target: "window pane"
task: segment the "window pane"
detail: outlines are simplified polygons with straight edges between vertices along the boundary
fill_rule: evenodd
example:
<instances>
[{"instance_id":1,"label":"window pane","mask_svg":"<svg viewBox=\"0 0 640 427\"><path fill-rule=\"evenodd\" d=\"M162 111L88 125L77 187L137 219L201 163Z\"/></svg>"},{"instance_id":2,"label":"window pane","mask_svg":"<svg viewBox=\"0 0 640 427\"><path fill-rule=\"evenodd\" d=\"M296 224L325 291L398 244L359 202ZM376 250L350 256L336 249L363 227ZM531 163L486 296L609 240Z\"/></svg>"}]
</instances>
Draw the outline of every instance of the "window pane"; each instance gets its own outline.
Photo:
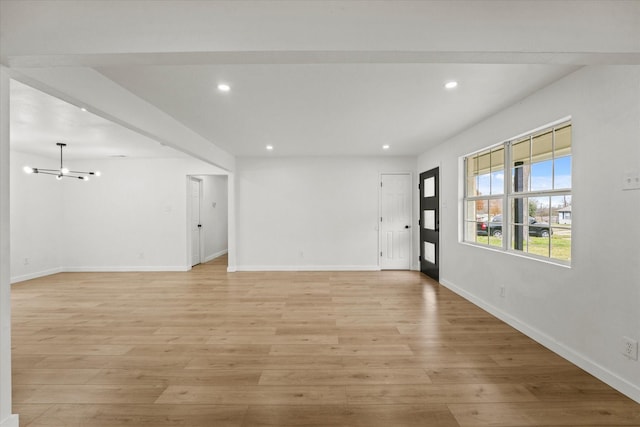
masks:
<instances>
[{"instance_id":1,"label":"window pane","mask_svg":"<svg viewBox=\"0 0 640 427\"><path fill-rule=\"evenodd\" d=\"M550 209L550 197L533 197L528 199L529 213L528 221L531 227L530 232L533 234L537 234L544 235L549 233Z\"/></svg>"},{"instance_id":2,"label":"window pane","mask_svg":"<svg viewBox=\"0 0 640 427\"><path fill-rule=\"evenodd\" d=\"M470 202L475 204L476 217L475 220L478 221L487 221L489 212L488 205L488 200L477 200L473 202Z\"/></svg>"},{"instance_id":3,"label":"window pane","mask_svg":"<svg viewBox=\"0 0 640 427\"><path fill-rule=\"evenodd\" d=\"M487 222L489 218L489 200L479 200L474 202L476 211L476 242L488 244Z\"/></svg>"},{"instance_id":4,"label":"window pane","mask_svg":"<svg viewBox=\"0 0 640 427\"><path fill-rule=\"evenodd\" d=\"M476 177L476 195L489 195L490 193L490 174L486 174L480 175Z\"/></svg>"},{"instance_id":5,"label":"window pane","mask_svg":"<svg viewBox=\"0 0 640 427\"><path fill-rule=\"evenodd\" d=\"M553 232L551 242L551 258L566 261L571 261L571 243L572 231L570 226L557 226L553 228Z\"/></svg>"},{"instance_id":6,"label":"window pane","mask_svg":"<svg viewBox=\"0 0 640 427\"><path fill-rule=\"evenodd\" d=\"M426 229L431 230L435 230L435 211L433 210L424 210L423 217L423 228Z\"/></svg>"},{"instance_id":7,"label":"window pane","mask_svg":"<svg viewBox=\"0 0 640 427\"><path fill-rule=\"evenodd\" d=\"M552 228L553 232L551 242L551 257L560 260L567 261L571 261L571 254L572 218L571 195L564 195L562 196L555 196L551 198Z\"/></svg>"},{"instance_id":8,"label":"window pane","mask_svg":"<svg viewBox=\"0 0 640 427\"><path fill-rule=\"evenodd\" d=\"M434 197L435 195L435 179L434 177L430 177L426 179L423 181L424 193L423 197Z\"/></svg>"},{"instance_id":9,"label":"window pane","mask_svg":"<svg viewBox=\"0 0 640 427\"><path fill-rule=\"evenodd\" d=\"M477 168L476 173L479 174L486 174L490 172L491 152L489 151L484 151L486 152L479 153L477 157Z\"/></svg>"},{"instance_id":10,"label":"window pane","mask_svg":"<svg viewBox=\"0 0 640 427\"><path fill-rule=\"evenodd\" d=\"M555 139L554 143L555 147L555 157L567 156L571 154L571 126L570 124L561 128L557 128L555 131Z\"/></svg>"},{"instance_id":11,"label":"window pane","mask_svg":"<svg viewBox=\"0 0 640 427\"><path fill-rule=\"evenodd\" d=\"M496 171L503 170L504 168L504 147L500 146L502 147L495 149L491 151L491 171Z\"/></svg>"},{"instance_id":12,"label":"window pane","mask_svg":"<svg viewBox=\"0 0 640 427\"><path fill-rule=\"evenodd\" d=\"M502 240L503 230L502 199L493 199L489 201L489 214L490 220L487 226L489 237L489 245L493 246L497 246L501 247L503 245Z\"/></svg>"},{"instance_id":13,"label":"window pane","mask_svg":"<svg viewBox=\"0 0 640 427\"><path fill-rule=\"evenodd\" d=\"M534 163L531 166L531 191L551 190L553 186L552 185L552 171L553 161L549 160L544 162Z\"/></svg>"},{"instance_id":14,"label":"window pane","mask_svg":"<svg viewBox=\"0 0 640 427\"><path fill-rule=\"evenodd\" d=\"M570 189L572 185L571 176L571 156L566 156L564 157L556 158L554 161L554 189Z\"/></svg>"},{"instance_id":15,"label":"window pane","mask_svg":"<svg viewBox=\"0 0 640 427\"><path fill-rule=\"evenodd\" d=\"M513 192L525 192L530 191L530 187L531 165L529 164L517 167L512 169L512 177L511 175Z\"/></svg>"},{"instance_id":16,"label":"window pane","mask_svg":"<svg viewBox=\"0 0 640 427\"><path fill-rule=\"evenodd\" d=\"M435 246L433 243L425 241L424 244L424 256L425 261L435 264L436 260Z\"/></svg>"},{"instance_id":17,"label":"window pane","mask_svg":"<svg viewBox=\"0 0 640 427\"><path fill-rule=\"evenodd\" d=\"M527 252L528 248L528 227L523 225L511 225L510 230L511 234L510 249L525 252Z\"/></svg>"},{"instance_id":18,"label":"window pane","mask_svg":"<svg viewBox=\"0 0 640 427\"><path fill-rule=\"evenodd\" d=\"M491 195L500 195L504 193L504 174L503 170L498 172L492 172L490 177L491 183Z\"/></svg>"},{"instance_id":19,"label":"window pane","mask_svg":"<svg viewBox=\"0 0 640 427\"><path fill-rule=\"evenodd\" d=\"M526 251L528 236L527 230L528 230L529 205L528 198L515 198L511 201L510 212L510 224L509 224L511 233L510 248L516 250Z\"/></svg>"},{"instance_id":20,"label":"window pane","mask_svg":"<svg viewBox=\"0 0 640 427\"><path fill-rule=\"evenodd\" d=\"M492 150L491 155L491 195L499 195L504 193L504 163L505 157L504 152L504 148L500 146L500 148Z\"/></svg>"},{"instance_id":21,"label":"window pane","mask_svg":"<svg viewBox=\"0 0 640 427\"><path fill-rule=\"evenodd\" d=\"M528 164L530 161L530 142L528 138L512 144L511 149L512 162L512 166L516 166L520 164Z\"/></svg>"},{"instance_id":22,"label":"window pane","mask_svg":"<svg viewBox=\"0 0 640 427\"><path fill-rule=\"evenodd\" d=\"M533 137L532 142L532 162L539 162L553 159L553 131L549 131L542 134Z\"/></svg>"},{"instance_id":23,"label":"window pane","mask_svg":"<svg viewBox=\"0 0 640 427\"><path fill-rule=\"evenodd\" d=\"M532 227L530 225L529 230L529 237L527 249L528 253L537 255L545 257L549 257L550 253L550 238L548 235L547 237L541 236L532 231Z\"/></svg>"}]
</instances>

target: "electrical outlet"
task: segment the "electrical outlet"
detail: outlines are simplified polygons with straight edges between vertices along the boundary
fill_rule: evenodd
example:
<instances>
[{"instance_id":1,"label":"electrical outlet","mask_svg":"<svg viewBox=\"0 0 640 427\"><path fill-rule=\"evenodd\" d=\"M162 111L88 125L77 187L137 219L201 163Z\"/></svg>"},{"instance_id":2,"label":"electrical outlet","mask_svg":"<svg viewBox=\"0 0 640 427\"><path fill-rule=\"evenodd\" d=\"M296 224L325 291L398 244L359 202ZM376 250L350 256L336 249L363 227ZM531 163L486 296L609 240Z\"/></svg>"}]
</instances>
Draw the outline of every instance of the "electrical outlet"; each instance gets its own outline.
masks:
<instances>
[{"instance_id":1,"label":"electrical outlet","mask_svg":"<svg viewBox=\"0 0 640 427\"><path fill-rule=\"evenodd\" d=\"M635 190L640 189L640 172L636 169L631 169L625 171L623 175L623 181L622 190Z\"/></svg>"},{"instance_id":2,"label":"electrical outlet","mask_svg":"<svg viewBox=\"0 0 640 427\"><path fill-rule=\"evenodd\" d=\"M29 258L24 258L24 265L29 265L30 263Z\"/></svg>"},{"instance_id":3,"label":"electrical outlet","mask_svg":"<svg viewBox=\"0 0 640 427\"><path fill-rule=\"evenodd\" d=\"M638 360L638 342L628 337L622 337L622 346L621 350L622 354L629 358L633 360Z\"/></svg>"}]
</instances>

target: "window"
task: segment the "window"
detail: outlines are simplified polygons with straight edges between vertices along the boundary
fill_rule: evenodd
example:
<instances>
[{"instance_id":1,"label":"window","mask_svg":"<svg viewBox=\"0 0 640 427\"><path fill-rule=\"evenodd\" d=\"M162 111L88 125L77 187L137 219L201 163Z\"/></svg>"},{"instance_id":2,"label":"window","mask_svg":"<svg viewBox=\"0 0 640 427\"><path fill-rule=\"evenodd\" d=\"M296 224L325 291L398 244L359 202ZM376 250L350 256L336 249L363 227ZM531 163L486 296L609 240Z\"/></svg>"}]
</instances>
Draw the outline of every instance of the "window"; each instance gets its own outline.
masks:
<instances>
[{"instance_id":1,"label":"window","mask_svg":"<svg viewBox=\"0 0 640 427\"><path fill-rule=\"evenodd\" d=\"M552 259L560 263L567 264L571 261L571 166L571 122L564 121L464 157L465 188L463 225L465 241L540 258Z\"/></svg>"}]
</instances>

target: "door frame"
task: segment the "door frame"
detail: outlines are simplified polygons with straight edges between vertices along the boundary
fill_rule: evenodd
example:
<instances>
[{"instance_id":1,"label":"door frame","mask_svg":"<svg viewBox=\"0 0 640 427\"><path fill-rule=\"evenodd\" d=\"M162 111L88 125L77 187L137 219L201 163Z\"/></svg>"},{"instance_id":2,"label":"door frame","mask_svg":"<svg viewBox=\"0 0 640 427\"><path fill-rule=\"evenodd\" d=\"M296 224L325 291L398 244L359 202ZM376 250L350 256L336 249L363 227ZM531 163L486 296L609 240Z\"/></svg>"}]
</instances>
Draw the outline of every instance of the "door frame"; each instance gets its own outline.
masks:
<instances>
[{"instance_id":1,"label":"door frame","mask_svg":"<svg viewBox=\"0 0 640 427\"><path fill-rule=\"evenodd\" d=\"M380 172L378 175L377 189L378 187L378 211L376 221L376 229L378 233L377 260L377 265L379 270L382 270L381 265L381 256L379 255L382 249L382 232L380 219L382 215L382 175L408 175L409 177L410 184L409 188L411 201L411 212L409 212L410 222L409 251L409 270L414 269L414 262L413 258L414 250L414 240L415 236L414 232L416 220L414 216L415 206L415 200L413 188L414 182L414 173L410 171L397 171L393 172Z\"/></svg>"}]
</instances>

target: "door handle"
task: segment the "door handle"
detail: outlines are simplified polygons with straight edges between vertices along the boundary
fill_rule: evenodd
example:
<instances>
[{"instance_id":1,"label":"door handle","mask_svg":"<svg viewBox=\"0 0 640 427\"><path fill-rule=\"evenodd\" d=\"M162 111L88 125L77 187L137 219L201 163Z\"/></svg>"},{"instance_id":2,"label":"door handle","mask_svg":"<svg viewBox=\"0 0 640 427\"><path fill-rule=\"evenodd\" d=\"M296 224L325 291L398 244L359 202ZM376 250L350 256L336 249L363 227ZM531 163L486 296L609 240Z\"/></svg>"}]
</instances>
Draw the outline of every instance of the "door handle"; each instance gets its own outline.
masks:
<instances>
[{"instance_id":1,"label":"door handle","mask_svg":"<svg viewBox=\"0 0 640 427\"><path fill-rule=\"evenodd\" d=\"M405 229L409 229L411 227L409 225L405 225Z\"/></svg>"},{"instance_id":2,"label":"door handle","mask_svg":"<svg viewBox=\"0 0 640 427\"><path fill-rule=\"evenodd\" d=\"M200 228L203 226L200 224L198 224L197 227Z\"/></svg>"}]
</instances>

